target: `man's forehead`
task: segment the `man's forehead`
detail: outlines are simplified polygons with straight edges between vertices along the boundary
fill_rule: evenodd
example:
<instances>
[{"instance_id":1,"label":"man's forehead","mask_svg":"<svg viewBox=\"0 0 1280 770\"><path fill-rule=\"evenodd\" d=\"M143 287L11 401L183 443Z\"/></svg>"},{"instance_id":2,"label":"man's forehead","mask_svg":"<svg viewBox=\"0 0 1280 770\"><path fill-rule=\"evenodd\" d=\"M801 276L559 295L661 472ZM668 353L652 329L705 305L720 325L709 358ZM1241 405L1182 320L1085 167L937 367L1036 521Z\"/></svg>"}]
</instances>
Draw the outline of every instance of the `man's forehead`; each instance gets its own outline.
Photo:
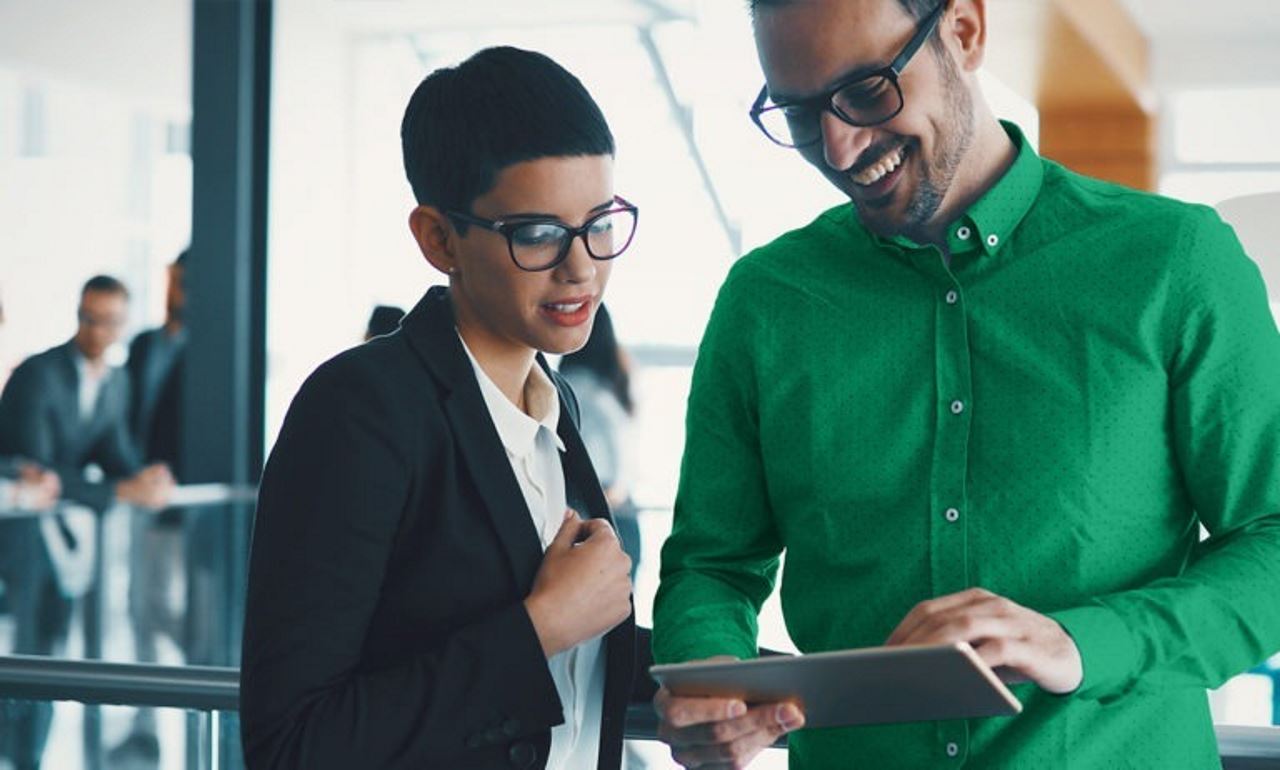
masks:
<instances>
[{"instance_id":1,"label":"man's forehead","mask_svg":"<svg viewBox=\"0 0 1280 770\"><path fill-rule=\"evenodd\" d=\"M806 96L824 89L832 83L860 70L869 70L885 66L910 34L914 20L898 0L788 0L786 2L757 8L753 24L758 53L771 93L776 98Z\"/></svg>"}]
</instances>

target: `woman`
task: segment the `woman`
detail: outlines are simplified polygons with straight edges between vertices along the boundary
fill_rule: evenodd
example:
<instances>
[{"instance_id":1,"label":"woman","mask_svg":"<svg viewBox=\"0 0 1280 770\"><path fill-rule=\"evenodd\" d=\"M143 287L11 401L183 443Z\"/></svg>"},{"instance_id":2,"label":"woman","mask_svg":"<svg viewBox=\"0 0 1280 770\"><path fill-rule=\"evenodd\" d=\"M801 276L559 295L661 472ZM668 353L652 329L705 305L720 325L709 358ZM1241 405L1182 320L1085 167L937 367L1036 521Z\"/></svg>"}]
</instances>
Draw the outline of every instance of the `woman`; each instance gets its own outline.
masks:
<instances>
[{"instance_id":1,"label":"woman","mask_svg":"<svg viewBox=\"0 0 1280 770\"><path fill-rule=\"evenodd\" d=\"M632 692L649 645L637 642L630 601L629 560L618 546L602 492L575 427L576 403L540 354L570 352L585 344L614 259L631 241L637 210L612 191L613 139L598 107L577 80L544 55L499 47L426 77L411 97L402 125L403 162L418 203L409 226L428 264L448 276L448 288L432 287L395 332L343 353L316 370L295 398L263 476L252 550L242 668L242 727L247 763L252 768L617 768L626 703L650 696L651 686Z\"/></svg>"},{"instance_id":2,"label":"woman","mask_svg":"<svg viewBox=\"0 0 1280 770\"><path fill-rule=\"evenodd\" d=\"M563 357L558 369L572 387L579 402L582 415L580 432L606 494L623 548L632 561L631 575L634 580L641 556L641 546L636 507L630 493L630 437L634 405L631 393L629 360L619 345L607 307L600 306L587 343L580 349Z\"/></svg>"}]
</instances>

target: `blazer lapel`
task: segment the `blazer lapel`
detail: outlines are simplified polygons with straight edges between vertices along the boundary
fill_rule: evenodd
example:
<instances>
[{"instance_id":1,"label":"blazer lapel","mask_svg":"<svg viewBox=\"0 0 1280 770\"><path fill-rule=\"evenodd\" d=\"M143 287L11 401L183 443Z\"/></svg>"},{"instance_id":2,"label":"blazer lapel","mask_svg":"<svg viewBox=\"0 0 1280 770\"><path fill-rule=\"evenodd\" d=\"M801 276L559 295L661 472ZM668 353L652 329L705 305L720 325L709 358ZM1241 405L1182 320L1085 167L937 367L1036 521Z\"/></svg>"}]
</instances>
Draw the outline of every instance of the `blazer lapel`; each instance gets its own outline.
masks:
<instances>
[{"instance_id":1,"label":"blazer lapel","mask_svg":"<svg viewBox=\"0 0 1280 770\"><path fill-rule=\"evenodd\" d=\"M640 673L636 671L636 627L634 608L628 618L606 634L606 679L603 700L601 735L601 766L605 766L604 757L613 757L621 746L625 730L625 710L632 691L635 677ZM567 495L581 514L608 520L616 529L604 494L579 433L570 416L562 395L561 413L558 432L567 449L562 455ZM539 355L539 364L548 369L545 363Z\"/></svg>"},{"instance_id":2,"label":"blazer lapel","mask_svg":"<svg viewBox=\"0 0 1280 770\"><path fill-rule=\"evenodd\" d=\"M446 289L434 286L404 320L401 330L425 364L445 386L444 410L465 468L470 475L510 562L521 595L528 594L544 553L524 498L479 389L473 370L455 330L453 314Z\"/></svg>"}]
</instances>

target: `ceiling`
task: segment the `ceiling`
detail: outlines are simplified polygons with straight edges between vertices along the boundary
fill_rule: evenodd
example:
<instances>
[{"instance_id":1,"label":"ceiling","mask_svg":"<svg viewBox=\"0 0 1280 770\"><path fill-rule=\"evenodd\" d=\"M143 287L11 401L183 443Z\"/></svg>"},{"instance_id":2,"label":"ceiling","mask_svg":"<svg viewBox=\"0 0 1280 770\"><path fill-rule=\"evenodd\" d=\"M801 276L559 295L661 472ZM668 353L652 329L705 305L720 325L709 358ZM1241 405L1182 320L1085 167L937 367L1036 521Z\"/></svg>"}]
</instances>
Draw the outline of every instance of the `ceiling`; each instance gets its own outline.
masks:
<instances>
[{"instance_id":1,"label":"ceiling","mask_svg":"<svg viewBox=\"0 0 1280 770\"><path fill-rule=\"evenodd\" d=\"M46 75L102 84L168 103L186 103L189 98L190 6L193 0L0 0L0 64L32 77ZM1155 90L1259 84L1280 85L1280 0L1121 0L1151 42L1152 79ZM359 33L377 33L392 39L430 30L557 24L639 24L680 15L722 20L728 5L745 14L744 0L490 0L445 3L440 0L276 0L278 5L313 6L315 20ZM991 57L1013 64L1002 69L1014 73L1036 55L1038 21L1051 0L989 0L989 17L1002 34L994 37L1002 52ZM155 66L155 62L172 62L176 66Z\"/></svg>"}]
</instances>

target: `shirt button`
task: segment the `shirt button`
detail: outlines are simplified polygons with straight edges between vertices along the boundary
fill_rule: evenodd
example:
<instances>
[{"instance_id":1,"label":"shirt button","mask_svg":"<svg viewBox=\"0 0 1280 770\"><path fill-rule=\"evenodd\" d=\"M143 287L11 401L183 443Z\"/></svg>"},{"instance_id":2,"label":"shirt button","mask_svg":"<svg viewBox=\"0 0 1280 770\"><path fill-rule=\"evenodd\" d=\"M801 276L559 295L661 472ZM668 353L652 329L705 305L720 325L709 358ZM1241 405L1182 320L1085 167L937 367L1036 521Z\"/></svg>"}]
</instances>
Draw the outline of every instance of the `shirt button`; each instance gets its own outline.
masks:
<instances>
[{"instance_id":1,"label":"shirt button","mask_svg":"<svg viewBox=\"0 0 1280 770\"><path fill-rule=\"evenodd\" d=\"M952 413L958 415L963 412L965 407L963 402L960 400L956 400L951 403L950 408Z\"/></svg>"},{"instance_id":2,"label":"shirt button","mask_svg":"<svg viewBox=\"0 0 1280 770\"><path fill-rule=\"evenodd\" d=\"M961 226L956 232L957 237L962 240L968 240L971 235L971 231L969 227L965 226Z\"/></svg>"},{"instance_id":3,"label":"shirt button","mask_svg":"<svg viewBox=\"0 0 1280 770\"><path fill-rule=\"evenodd\" d=\"M998 235L993 233L988 236L986 241L988 246L993 247L997 246L999 239Z\"/></svg>"},{"instance_id":4,"label":"shirt button","mask_svg":"<svg viewBox=\"0 0 1280 770\"><path fill-rule=\"evenodd\" d=\"M959 752L959 746L954 742L950 742L946 744L945 750L948 757L954 757L958 756Z\"/></svg>"},{"instance_id":5,"label":"shirt button","mask_svg":"<svg viewBox=\"0 0 1280 770\"><path fill-rule=\"evenodd\" d=\"M958 300L958 294L955 290L951 290L946 293L945 297L945 301L949 304L954 305Z\"/></svg>"},{"instance_id":6,"label":"shirt button","mask_svg":"<svg viewBox=\"0 0 1280 770\"><path fill-rule=\"evenodd\" d=\"M954 523L959 519L960 513L955 507L946 509L944 514L946 521Z\"/></svg>"}]
</instances>

